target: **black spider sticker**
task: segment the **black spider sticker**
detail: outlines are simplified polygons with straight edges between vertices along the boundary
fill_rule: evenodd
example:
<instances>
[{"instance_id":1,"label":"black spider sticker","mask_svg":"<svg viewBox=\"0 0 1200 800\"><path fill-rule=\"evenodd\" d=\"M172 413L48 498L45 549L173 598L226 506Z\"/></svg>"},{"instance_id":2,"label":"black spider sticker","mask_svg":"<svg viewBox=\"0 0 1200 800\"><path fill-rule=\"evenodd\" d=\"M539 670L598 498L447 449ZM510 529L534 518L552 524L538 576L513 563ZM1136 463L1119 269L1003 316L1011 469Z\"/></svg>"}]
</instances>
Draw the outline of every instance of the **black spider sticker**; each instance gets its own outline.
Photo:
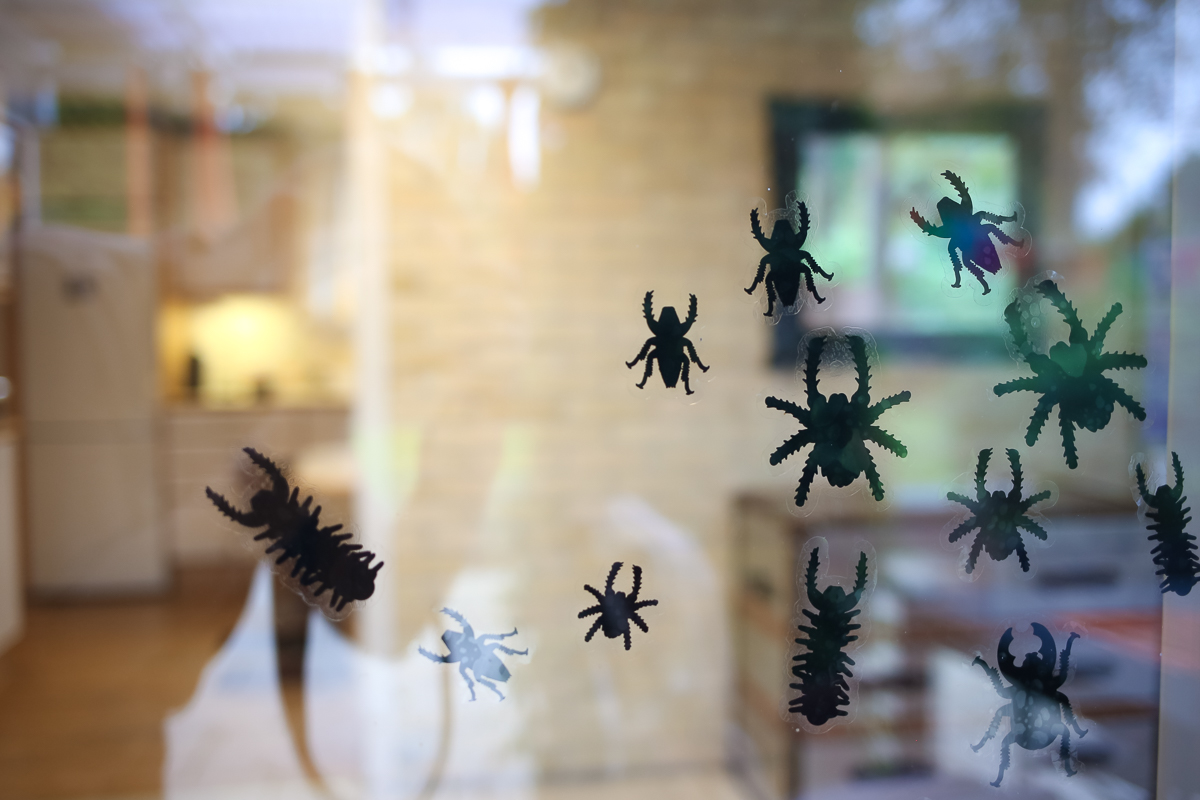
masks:
<instances>
[{"instance_id":1,"label":"black spider sticker","mask_svg":"<svg viewBox=\"0 0 1200 800\"><path fill-rule=\"evenodd\" d=\"M761 282L766 286L768 308L764 315L772 317L777 297L782 307L791 307L797 302L801 281L819 303L825 301L816 290L813 277L813 271L830 281L834 275L824 271L809 252L803 249L810 227L809 213L806 205L788 196L788 214L778 217L775 221L770 238L765 237L760 224L757 209L751 210L751 226L754 237L767 252L761 259L752 285L744 291L752 295ZM794 228L790 217L796 217L798 230Z\"/></svg>"},{"instance_id":2,"label":"black spider sticker","mask_svg":"<svg viewBox=\"0 0 1200 800\"><path fill-rule=\"evenodd\" d=\"M511 676L510 671L497 655L497 651L510 655L528 655L528 649L519 651L502 645L501 640L517 635L517 629L505 634L484 634L476 636L472 627L461 614L449 607L440 610L459 623L463 631L446 630L441 637L449 651L448 655L439 655L419 647L419 653L437 663L458 663L460 674L468 686L472 701L476 700L474 684L467 671L473 672L477 682L492 690L502 701L506 698L492 681L507 682Z\"/></svg>"},{"instance_id":3,"label":"black spider sticker","mask_svg":"<svg viewBox=\"0 0 1200 800\"><path fill-rule=\"evenodd\" d=\"M1104 340L1112 324L1122 311L1121 303L1115 303L1097 326L1093 335L1089 337L1074 309L1053 281L1045 280L1037 285L1037 290L1054 305L1070 328L1068 341L1055 343L1045 355L1033 349L1021 317L1019 297L1005 308L1004 315L1019 354L1036 375L996 385L993 391L998 396L1020 391L1030 391L1041 395L1027 429L1026 443L1031 446L1035 444L1054 406L1059 405L1059 419L1066 463L1071 470L1078 466L1075 436L1076 426L1095 433L1106 427L1117 404L1124 406L1139 422L1146 419L1146 411L1117 384L1103 373L1109 370L1146 367L1147 361L1143 356L1129 353L1104 353Z\"/></svg>"},{"instance_id":4,"label":"black spider sticker","mask_svg":"<svg viewBox=\"0 0 1200 800\"><path fill-rule=\"evenodd\" d=\"M238 511L221 495L206 486L206 495L223 514L239 524L249 528L267 527L252 538L256 541L267 539L270 543L263 555L281 554L275 559L276 566L294 558L290 579L298 578L302 593L312 592L314 599L323 603L322 608L335 615L340 614L347 604L370 598L374 592L376 576L384 562L371 565L375 554L347 541L353 537L350 533L337 534L343 525L321 527L319 522L320 506L310 511L311 495L301 504L298 499L299 488L291 489L280 469L269 459L250 447L243 450L271 481L270 488L261 489L250 499L250 512ZM327 602L321 597L326 591L330 592ZM315 584L315 591L308 588Z\"/></svg>"},{"instance_id":5,"label":"black spider sticker","mask_svg":"<svg viewBox=\"0 0 1200 800\"><path fill-rule=\"evenodd\" d=\"M985 295L991 292L983 273L997 274L1001 267L1000 259L990 237L994 237L1004 244L1021 246L1023 242L1011 238L993 223L1015 222L1017 215L1002 216L982 211L973 213L973 205L967 187L957 175L948 170L942 173L957 191L961 203L944 196L936 206L943 223L938 227L926 221L914 208L910 211L910 218L928 235L949 240L948 250L955 276L954 288L961 287L961 272L964 266L982 284Z\"/></svg>"},{"instance_id":6,"label":"black spider sticker","mask_svg":"<svg viewBox=\"0 0 1200 800\"><path fill-rule=\"evenodd\" d=\"M1137 489L1148 510L1146 516L1153 522L1147 528L1153 532L1148 538L1157 545L1152 549L1153 562L1158 568L1155 574L1162 577L1161 593L1173 592L1185 597L1200 579L1200 560L1197 556L1196 537L1186 532L1186 526L1191 520L1189 507L1184 507L1188 499L1183 494L1183 470L1177 453L1172 452L1172 461L1175 477L1175 487L1166 484L1160 485L1152 495L1148 492L1145 475L1141 463L1136 466Z\"/></svg>"},{"instance_id":7,"label":"black spider sticker","mask_svg":"<svg viewBox=\"0 0 1200 800\"><path fill-rule=\"evenodd\" d=\"M848 593L839 585L831 585L818 592L816 582L819 565L819 547L813 547L805 575L805 585L808 602L815 611L801 609L811 625L797 625L802 636L794 641L807 650L793 657L792 673L800 682L789 684L790 688L799 690L800 694L789 701L789 712L801 714L811 725L820 726L837 717L846 716L849 699L847 679L853 677L850 668L855 663L843 650L859 637L852 633L862 626L851 621L862 612L857 607L867 586L867 553L860 553L853 589Z\"/></svg>"},{"instance_id":8,"label":"black spider sticker","mask_svg":"<svg viewBox=\"0 0 1200 800\"><path fill-rule=\"evenodd\" d=\"M815 336L809 345L805 367L805 383L808 408L772 396L765 399L766 406L784 411L797 419L803 428L777 448L769 458L771 465L777 465L807 445L812 445L795 496L796 506L803 506L818 469L833 487L849 486L858 476L865 473L875 500L883 500L884 487L866 442L872 442L904 458L908 451L898 440L875 424L888 409L911 398L910 392L904 391L873 404L870 399L869 372L865 340L852 334L848 339L857 373L857 388L852 397L837 392L826 398L818 389L818 371L826 337Z\"/></svg>"},{"instance_id":9,"label":"black spider sticker","mask_svg":"<svg viewBox=\"0 0 1200 800\"><path fill-rule=\"evenodd\" d=\"M613 592L613 583L624 562L614 562L607 579L605 590L603 594L591 586L585 584L584 589L596 597L599 603L580 612L577 617L581 619L598 614L600 615L585 635L585 642L589 642L597 631L602 628L605 636L609 638L624 637L624 646L627 651L631 648L631 620L644 632L649 633L648 626L638 613L641 608L658 605L658 600L638 600L641 586L642 568L633 564L633 584L631 593L627 595L622 591Z\"/></svg>"},{"instance_id":10,"label":"black spider sticker","mask_svg":"<svg viewBox=\"0 0 1200 800\"><path fill-rule=\"evenodd\" d=\"M689 382L690 362L694 362L702 371L707 372L709 368L702 364L691 341L685 337L697 318L697 299L695 295L690 295L688 315L685 321L680 322L674 307L668 306L663 308L657 321L653 317L652 291L648 291L644 298L644 316L647 324L653 334L645 343L633 361L625 362L630 369L645 358L646 366L642 381L636 385L640 390L652 375L654 362L657 360L661 377L666 388L675 388L681 373L686 394L693 394Z\"/></svg>"},{"instance_id":11,"label":"black spider sticker","mask_svg":"<svg viewBox=\"0 0 1200 800\"><path fill-rule=\"evenodd\" d=\"M976 496L974 500L958 493L949 492L946 498L966 506L972 514L950 533L949 540L952 544L973 530L978 530L970 550L966 564L966 573L973 573L980 552L984 550L996 561L1004 560L1015 551L1023 571L1029 571L1030 565L1020 529L1024 529L1043 541L1047 539L1047 532L1027 514L1036 503L1050 498L1051 492L1047 490L1026 498L1022 497L1022 473L1019 454L1014 448L1007 450L1013 481L1013 488L1008 493L998 490L988 493L985 484L988 463L992 453L991 449L980 450L975 480Z\"/></svg>"},{"instance_id":12,"label":"black spider sticker","mask_svg":"<svg viewBox=\"0 0 1200 800\"><path fill-rule=\"evenodd\" d=\"M971 748L977 752L996 735L1003 717L1010 717L1010 731L1002 741L1002 753L998 778L990 784L998 788L1011 762L1010 750L1013 743L1027 750L1039 750L1049 746L1061 736L1060 758L1068 777L1077 773L1072 764L1068 725L1082 738L1088 732L1081 729L1068 699L1059 689L1067 681L1072 642L1080 636L1072 631L1061 654L1057 676L1054 669L1058 653L1055 641L1045 626L1033 622L1032 627L1042 646L1038 651L1027 653L1020 667L1016 666L1010 647L1013 640L1012 628L1008 628L999 641L997 652L999 672L977 655L972 664L982 667L1001 697L1009 700L996 713L983 739ZM1011 686L1002 685L1001 674L1010 681Z\"/></svg>"}]
</instances>

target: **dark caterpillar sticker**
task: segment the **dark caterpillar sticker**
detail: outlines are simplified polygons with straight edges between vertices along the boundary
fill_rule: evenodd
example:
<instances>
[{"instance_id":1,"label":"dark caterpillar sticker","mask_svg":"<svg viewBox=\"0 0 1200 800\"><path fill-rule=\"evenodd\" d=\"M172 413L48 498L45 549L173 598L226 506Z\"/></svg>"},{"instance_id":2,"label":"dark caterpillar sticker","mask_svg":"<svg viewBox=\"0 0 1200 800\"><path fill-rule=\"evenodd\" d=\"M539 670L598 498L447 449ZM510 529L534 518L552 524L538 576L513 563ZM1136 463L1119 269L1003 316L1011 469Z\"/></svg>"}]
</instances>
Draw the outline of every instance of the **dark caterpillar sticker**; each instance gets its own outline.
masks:
<instances>
[{"instance_id":1,"label":"dark caterpillar sticker","mask_svg":"<svg viewBox=\"0 0 1200 800\"><path fill-rule=\"evenodd\" d=\"M810 725L819 727L836 718L848 716L846 708L850 703L848 679L853 677L850 667L855 663L845 649L859 638L854 632L862 627L853 621L862 612L858 607L868 586L867 552L860 552L853 588L848 593L841 585L829 585L822 592L817 589L820 543L812 548L805 574L805 585L807 599L813 610L804 607L801 612L810 624L797 626L802 635L794 641L804 649L792 658L792 672L799 682L789 684L790 688L799 690L800 694L789 701L789 712L801 715Z\"/></svg>"},{"instance_id":2,"label":"dark caterpillar sticker","mask_svg":"<svg viewBox=\"0 0 1200 800\"><path fill-rule=\"evenodd\" d=\"M247 528L267 528L253 537L256 542L269 541L263 555L280 554L273 560L276 567L292 561L290 574L285 566L280 572L293 588L334 618L345 616L347 604L368 599L374 593L376 576L384 562L370 565L376 555L351 542L352 533L339 533L342 524L320 527L320 505L310 511L312 496L299 503L299 488L292 488L277 465L256 450L248 447L243 450L270 480L269 487L257 491L250 500L250 510L244 512L237 509L222 495L206 487L206 495L225 516Z\"/></svg>"},{"instance_id":3,"label":"dark caterpillar sticker","mask_svg":"<svg viewBox=\"0 0 1200 800\"><path fill-rule=\"evenodd\" d=\"M1175 478L1174 488L1166 484L1159 486L1152 495L1148 491L1142 464L1137 464L1135 469L1138 491L1147 509L1146 515L1152 523L1147 526L1152 533L1148 538L1157 545L1151 550L1154 564L1158 567L1156 574L1162 578L1161 593L1173 592L1184 597L1200 579L1200 561L1197 557L1195 536L1186 532L1185 528L1192 518L1188 515L1191 509L1185 506L1187 499L1183 494L1183 470L1177 453L1172 452L1172 461Z\"/></svg>"}]
</instances>

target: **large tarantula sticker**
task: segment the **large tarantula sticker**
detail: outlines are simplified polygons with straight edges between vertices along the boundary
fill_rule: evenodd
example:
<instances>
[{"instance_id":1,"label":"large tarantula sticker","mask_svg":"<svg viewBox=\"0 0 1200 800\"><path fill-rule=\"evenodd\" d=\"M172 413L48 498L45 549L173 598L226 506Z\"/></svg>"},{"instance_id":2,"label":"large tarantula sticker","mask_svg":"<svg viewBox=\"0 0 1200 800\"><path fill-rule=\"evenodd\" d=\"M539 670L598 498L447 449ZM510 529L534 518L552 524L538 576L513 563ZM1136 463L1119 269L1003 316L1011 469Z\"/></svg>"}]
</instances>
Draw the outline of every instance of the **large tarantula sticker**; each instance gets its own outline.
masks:
<instances>
[{"instance_id":1,"label":"large tarantula sticker","mask_svg":"<svg viewBox=\"0 0 1200 800\"><path fill-rule=\"evenodd\" d=\"M1013 640L1012 628L1008 628L999 641L997 652L999 673L977 655L972 664L983 668L1000 696L1010 700L997 711L983 739L972 748L977 752L996 735L1002 718L1010 717L1010 731L1003 740L999 775L992 785L998 788L1010 764L1010 748L1014 744L1028 750L1039 750L1049 746L1061 736L1060 755L1067 776L1077 774L1072 766L1068 725L1082 738L1088 732L1081 729L1068 699L1059 689L1068 677L1069 659L1072 643L1079 635L1072 631L1062 652L1057 675L1054 674L1057 649L1054 639L1043 625L1034 622L1031 627L1042 644L1039 651L1026 654L1021 666L1017 667L1009 648ZM1001 683L1001 673L1012 683L1007 688Z\"/></svg>"},{"instance_id":2,"label":"large tarantula sticker","mask_svg":"<svg viewBox=\"0 0 1200 800\"><path fill-rule=\"evenodd\" d=\"M825 301L817 292L813 277L814 271L829 281L833 275L824 271L809 252L803 249L810 227L808 208L803 202L796 202L789 199L789 211L798 215L799 231L793 229L789 214L776 219L769 240L764 234L760 224L757 209L751 210L751 226L754 237L767 252L760 260L757 273L751 286L744 291L752 295L760 283L765 283L768 301L768 309L763 316L773 316L776 298L784 308L795 305L802 278L806 287L819 303Z\"/></svg>"},{"instance_id":3,"label":"large tarantula sticker","mask_svg":"<svg viewBox=\"0 0 1200 800\"><path fill-rule=\"evenodd\" d=\"M1055 343L1045 355L1034 351L1021 319L1019 298L1014 300L1005 308L1004 315L1020 355L1035 373L1033 377L1022 378L996 385L993 391L998 396L1019 391L1030 391L1041 395L1027 429L1026 444L1033 446L1054 406L1059 405L1059 419L1066 463L1073 470L1078 464L1074 432L1076 426L1094 432L1102 429L1108 424L1116 404L1123 406L1139 421L1145 421L1146 411L1118 385L1103 373L1109 370L1147 367L1146 358L1134 353L1104 353L1104 340L1112 324L1122 311L1121 303L1115 303L1097 326L1090 338L1074 309L1052 280L1045 280L1037 285L1037 290L1054 305L1070 328L1068 341Z\"/></svg>"},{"instance_id":4,"label":"large tarantula sticker","mask_svg":"<svg viewBox=\"0 0 1200 800\"><path fill-rule=\"evenodd\" d=\"M806 571L805 582L808 601L816 612L805 609L801 611L812 625L798 625L803 636L794 641L808 650L792 658L798 664L792 667L792 672L801 682L789 684L790 688L800 690L800 695L789 702L789 711L803 715L812 725L819 726L836 717L848 715L844 708L849 702L847 678L853 677L849 667L856 663L842 650L859 637L851 633L862 626L851 621L862 612L856 608L867 586L867 554L860 553L854 587L848 594L841 586L830 585L822 592L817 590L816 581L819 562L819 548L813 548Z\"/></svg>"},{"instance_id":5,"label":"large tarantula sticker","mask_svg":"<svg viewBox=\"0 0 1200 800\"><path fill-rule=\"evenodd\" d=\"M260 490L250 499L250 511L244 512L236 509L221 495L206 487L206 495L223 514L239 524L251 528L267 527L252 538L256 541L270 540L264 555L280 554L275 560L276 566L294 558L290 578L298 578L301 589L317 584L313 595L316 599L329 590L328 610L339 615L347 604L370 598L375 590L375 577L384 562L370 566L375 554L347 541L353 537L350 533L336 535L343 525L321 527L319 522L320 506L310 511L312 496L299 503L298 488L291 489L277 464L248 446L243 452L271 479L271 487Z\"/></svg>"},{"instance_id":6,"label":"large tarantula sticker","mask_svg":"<svg viewBox=\"0 0 1200 800\"><path fill-rule=\"evenodd\" d=\"M641 608L658 605L658 600L638 600L641 584L642 569L638 565L633 566L633 586L630 594L621 591L613 592L613 583L624 562L614 562L607 579L605 590L603 594L586 583L584 589L596 597L599 603L580 612L577 617L581 619L597 614L601 614L585 635L585 642L589 642L597 631L602 628L606 637L611 638L624 637L624 646L626 650L631 650L631 620L644 632L648 633L648 626L638 613Z\"/></svg>"},{"instance_id":7,"label":"large tarantula sticker","mask_svg":"<svg viewBox=\"0 0 1200 800\"><path fill-rule=\"evenodd\" d=\"M510 671L497 655L496 651L511 655L528 655L528 649L519 651L501 645L503 639L517 635L517 629L505 634L485 634L476 636L472 627L461 614L449 608L442 608L442 612L458 622L463 627L461 632L447 630L441 637L450 652L446 655L439 655L419 647L419 653L437 663L459 663L459 673L467 683L472 702L476 700L473 682L467 671L473 672L477 681L493 691L502 700L506 699L492 681L507 682L511 676Z\"/></svg>"},{"instance_id":8,"label":"large tarantula sticker","mask_svg":"<svg viewBox=\"0 0 1200 800\"><path fill-rule=\"evenodd\" d=\"M1151 551L1154 564L1159 568L1155 573L1163 579L1160 586L1162 593L1172 592L1185 597L1200 580L1200 561L1197 557L1196 537L1186 532L1186 527L1192 518L1188 515L1191 509L1185 506L1187 499L1183 494L1183 470L1177 453L1171 452L1176 485L1161 484L1152 495L1147 491L1146 478L1141 464L1136 465L1136 477L1139 494L1148 507L1146 516L1153 522L1147 528L1153 532L1148 538L1157 544Z\"/></svg>"},{"instance_id":9,"label":"large tarantula sticker","mask_svg":"<svg viewBox=\"0 0 1200 800\"><path fill-rule=\"evenodd\" d=\"M875 500L883 500L884 487L866 442L872 442L902 457L908 455L905 446L875 424L888 409L911 398L910 392L905 391L872 404L870 399L869 372L865 343L861 336L848 336L857 372L857 389L851 398L838 392L826 398L819 390L817 374L826 337L814 336L809 347L805 367L805 385L809 409L772 396L766 398L766 406L784 411L796 418L803 427L770 455L770 464L776 465L805 446L812 444L795 496L796 506L803 506L818 468L833 487L846 487L865 472Z\"/></svg>"},{"instance_id":10,"label":"large tarantula sticker","mask_svg":"<svg viewBox=\"0 0 1200 800\"><path fill-rule=\"evenodd\" d=\"M685 337L697 318L697 300L695 295L690 295L688 315L685 321L680 322L674 307L668 306L663 308L657 321L653 317L652 291L648 291L644 298L644 317L653 335L647 340L634 360L626 363L631 370L640 360L646 359L645 371L641 382L635 385L641 390L653 372L653 364L657 360L664 385L668 388L675 388L681 373L687 395L693 394L689 382L689 372L690 362L694 362L702 371L707 372L709 368L702 364L691 341Z\"/></svg>"},{"instance_id":11,"label":"large tarantula sticker","mask_svg":"<svg viewBox=\"0 0 1200 800\"><path fill-rule=\"evenodd\" d=\"M951 288L961 287L961 272L964 266L982 284L985 296L991 291L984 277L984 271L993 274L1000 272L1001 264L996 249L989 237L994 236L1004 244L1021 246L1023 242L1013 239L995 225L986 223L1002 223L1016 221L1017 215L1002 216L982 211L973 213L973 206L967 187L957 175L948 170L941 174L953 185L962 202L957 202L945 196L936 204L943 225L935 226L928 222L913 207L909 216L926 234L940 238L949 239L948 250L956 278Z\"/></svg>"},{"instance_id":12,"label":"large tarantula sticker","mask_svg":"<svg viewBox=\"0 0 1200 800\"><path fill-rule=\"evenodd\" d=\"M966 563L967 574L973 572L980 552L985 549L994 560L1003 561L1015 551L1023 571L1029 571L1030 565L1020 530L1024 529L1043 541L1047 539L1047 532L1027 514L1033 505L1049 498L1052 493L1047 490L1026 498L1022 498L1022 474L1019 453L1014 449L1007 449L1013 480L1013 488L1008 493L998 490L989 494L985 487L987 468L992 451L984 448L979 454L975 480L976 496L974 500L954 492L948 492L947 498L965 506L971 511L971 515L950 533L949 540L953 544L970 531L978 529Z\"/></svg>"}]
</instances>

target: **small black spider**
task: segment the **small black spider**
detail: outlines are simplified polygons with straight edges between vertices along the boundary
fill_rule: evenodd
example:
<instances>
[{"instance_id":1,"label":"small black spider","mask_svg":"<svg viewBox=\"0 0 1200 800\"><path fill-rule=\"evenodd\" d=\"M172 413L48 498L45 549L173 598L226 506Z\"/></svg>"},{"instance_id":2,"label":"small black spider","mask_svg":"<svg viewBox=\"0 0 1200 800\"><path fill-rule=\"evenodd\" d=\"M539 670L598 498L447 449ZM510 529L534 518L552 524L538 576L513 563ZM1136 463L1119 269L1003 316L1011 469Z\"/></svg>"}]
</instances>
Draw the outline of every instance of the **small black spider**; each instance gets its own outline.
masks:
<instances>
[{"instance_id":1,"label":"small black spider","mask_svg":"<svg viewBox=\"0 0 1200 800\"><path fill-rule=\"evenodd\" d=\"M507 682L511 676L510 671L496 654L496 651L511 655L528 655L528 649L519 651L501 645L500 640L517 635L517 628L506 634L487 634L476 636L473 629L461 614L449 608L442 608L442 612L458 622L463 627L461 632L447 630L442 636L442 640L450 651L448 655L438 655L419 647L419 652L436 663L459 663L459 672L468 685L472 701L476 700L473 681L467 673L468 669L475 674L475 680L495 692L501 700L506 699L492 681Z\"/></svg>"},{"instance_id":2,"label":"small black spider","mask_svg":"<svg viewBox=\"0 0 1200 800\"><path fill-rule=\"evenodd\" d=\"M865 472L875 500L883 500L884 488L866 442L873 442L902 457L908 455L905 446L875 424L886 410L911 398L910 392L905 391L872 405L870 400L869 373L865 343L862 337L852 335L848 337L857 372L858 386L852 398L838 392L826 398L818 389L817 373L827 337L814 336L809 347L805 367L805 384L809 409L771 396L766 398L766 406L784 411L797 419L805 427L779 447L770 457L770 463L775 466L810 443L814 446L807 459L795 497L796 506L803 506L818 468L833 487L845 487Z\"/></svg>"},{"instance_id":3,"label":"small black spider","mask_svg":"<svg viewBox=\"0 0 1200 800\"><path fill-rule=\"evenodd\" d=\"M643 359L647 360L645 372L641 382L635 385L642 389L653 372L653 362L657 360L664 385L669 388L675 388L681 372L686 394L693 394L689 384L689 360L695 363L702 371L707 372L709 368L701 363L692 343L686 336L697 318L697 297L691 294L687 319L681 323L674 308L670 306L664 307L657 322L653 317L652 291L647 291L644 300L644 316L648 326L654 335L649 338L633 361L625 362L630 369Z\"/></svg>"},{"instance_id":4,"label":"small black spider","mask_svg":"<svg viewBox=\"0 0 1200 800\"><path fill-rule=\"evenodd\" d=\"M1054 305L1070 328L1068 341L1055 343L1045 355L1034 351L1022 322L1018 297L1005 308L1004 315L1019 353L1036 375L996 385L993 391L998 396L1019 391L1029 391L1042 394L1027 429L1026 444L1034 445L1053 407L1057 404L1066 464L1073 470L1078 464L1074 431L1076 426L1094 432L1102 429L1108 424L1116 404L1124 407L1139 421L1145 421L1146 411L1117 384L1102 373L1109 370L1147 367L1146 358L1134 353L1104 353L1104 340L1112 324L1122 311L1121 303L1115 303L1097 326L1090 339L1074 308L1051 280L1038 283L1037 290Z\"/></svg>"},{"instance_id":5,"label":"small black spider","mask_svg":"<svg viewBox=\"0 0 1200 800\"><path fill-rule=\"evenodd\" d=\"M603 594L589 585L585 585L584 589L596 597L599 603L578 613L578 618L582 619L596 614L600 615L585 636L585 642L590 641L598 629L602 628L606 637L611 638L624 637L625 650L631 649L631 632L629 621L631 620L644 632L648 633L648 626L637 612L640 608L658 605L658 600L637 601L640 590L642 570L638 565L633 565L633 588L630 594L613 591L613 582L624 562L614 562L607 579L605 591Z\"/></svg>"},{"instance_id":6,"label":"small black spider","mask_svg":"<svg viewBox=\"0 0 1200 800\"><path fill-rule=\"evenodd\" d=\"M957 175L948 170L942 173L955 188L961 199L961 203L944 196L936 205L943 224L936 227L927 221L913 208L910 212L911 219L928 235L949 239L948 250L954 270L955 278L952 288L961 287L961 272L964 264L983 286L985 295L991 291L984 277L984 271L995 275L1000 270L1001 264L996 249L988 236L994 236L1004 244L1021 246L1022 242L1013 239L994 225L983 222L1002 223L1016 221L1016 215L1002 216L982 211L973 213L973 206L967 187ZM956 251L962 251L962 262Z\"/></svg>"},{"instance_id":7,"label":"small black spider","mask_svg":"<svg viewBox=\"0 0 1200 800\"><path fill-rule=\"evenodd\" d=\"M819 303L825 301L817 292L813 277L814 271L829 281L833 278L832 273L826 273L817 263L810 253L803 249L809 230L809 214L805 204L789 198L788 209L791 214L776 219L769 239L764 236L759 220L757 208L751 211L752 232L757 241L767 252L760 261L757 273L751 286L745 292L752 295L760 283L765 283L769 307L764 316L772 316L777 295L782 306L786 308L796 304L802 278L806 287ZM798 215L799 232L793 229L789 217L793 214ZM771 272L766 272L768 265Z\"/></svg>"},{"instance_id":8,"label":"small black spider","mask_svg":"<svg viewBox=\"0 0 1200 800\"><path fill-rule=\"evenodd\" d=\"M1192 518L1188 515L1191 509L1184 506L1188 499L1183 494L1183 470L1177 453L1172 452L1172 459L1176 486L1160 485L1152 495L1148 493L1145 475L1141 464L1136 465L1136 476L1139 493L1149 509L1146 515L1154 522L1147 527L1154 532L1147 538L1158 543L1152 550L1154 564L1159 568L1155 573L1163 578L1160 588L1164 594L1169 591L1185 597L1200 580L1200 561L1197 557L1196 537L1186 532L1186 527Z\"/></svg>"},{"instance_id":9,"label":"small black spider","mask_svg":"<svg viewBox=\"0 0 1200 800\"><path fill-rule=\"evenodd\" d=\"M843 707L849 703L847 678L853 676L849 668L855 663L842 649L859 637L851 633L862 626L850 621L861 613L857 606L867 585L867 554L860 553L853 590L848 594L841 586L830 585L822 592L817 591L816 580L819 563L818 548L813 548L805 578L808 601L817 612L801 609L812 626L798 625L804 636L794 641L806 647L806 652L792 658L798 663L791 671L801 682L789 684L790 688L800 690L801 694L789 702L789 711L803 715L812 725L819 726L836 717L848 715Z\"/></svg>"},{"instance_id":10,"label":"small black spider","mask_svg":"<svg viewBox=\"0 0 1200 800\"><path fill-rule=\"evenodd\" d=\"M1019 454L1014 448L1007 451L1013 478L1013 489L1008 493L998 490L989 494L985 487L987 468L992 450L980 450L975 480L976 500L954 492L949 492L946 497L965 506L973 513L950 533L949 542L954 543L975 528L979 530L971 547L966 566L967 573L973 572L979 555L984 548L994 560L1003 561L1015 551L1023 571L1028 571L1030 566L1020 529L1025 529L1043 541L1047 539L1047 532L1026 513L1033 505L1051 497L1051 491L1044 491L1025 499L1022 495L1022 475Z\"/></svg>"},{"instance_id":11,"label":"small black spider","mask_svg":"<svg viewBox=\"0 0 1200 800\"><path fill-rule=\"evenodd\" d=\"M1080 728L1068 698L1059 689L1067 679L1071 646L1079 634L1072 632L1061 655L1058 674L1054 674L1057 649L1054 639L1044 625L1034 622L1031 628L1042 644L1040 651L1027 653L1019 668L1009 649L1013 639L1013 628L1008 628L1001 638L997 650L999 673L977 655L972 664L983 668L1000 696L1010 700L997 711L983 739L972 748L977 752L996 735L1002 717L1010 717L1010 731L1003 740L999 775L992 785L998 788L1010 763L1010 748L1014 744L1028 750L1038 750L1050 746L1061 735L1060 756L1067 776L1076 774L1071 762L1068 724L1081 738L1088 732ZM1013 684L1009 688L1002 685L999 672Z\"/></svg>"},{"instance_id":12,"label":"small black spider","mask_svg":"<svg viewBox=\"0 0 1200 800\"><path fill-rule=\"evenodd\" d=\"M280 469L269 459L248 446L243 452L271 479L271 487L260 490L250 499L250 512L238 511L221 495L206 486L206 494L223 514L239 524L251 528L266 526L266 530L253 537L256 542L265 539L272 541L264 555L282 551L275 561L277 565L295 558L290 578L299 576L301 588L317 583L314 596L318 598L329 589L328 608L335 613L340 613L348 603L371 598L375 588L375 578L383 563L370 564L375 554L347 541L353 536L349 533L335 535L342 525L319 527L320 505L310 512L311 495L301 504L298 500L299 488L291 489Z\"/></svg>"}]
</instances>

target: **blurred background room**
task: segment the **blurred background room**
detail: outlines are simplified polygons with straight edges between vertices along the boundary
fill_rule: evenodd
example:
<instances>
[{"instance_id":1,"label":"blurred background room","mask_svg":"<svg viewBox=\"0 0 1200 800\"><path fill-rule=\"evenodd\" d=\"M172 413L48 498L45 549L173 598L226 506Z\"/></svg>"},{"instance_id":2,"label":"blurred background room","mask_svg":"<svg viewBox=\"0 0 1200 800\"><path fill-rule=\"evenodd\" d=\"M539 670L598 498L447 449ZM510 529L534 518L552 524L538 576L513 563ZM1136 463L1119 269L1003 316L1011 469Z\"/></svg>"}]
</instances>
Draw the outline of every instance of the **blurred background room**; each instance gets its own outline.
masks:
<instances>
[{"instance_id":1,"label":"blurred background room","mask_svg":"<svg viewBox=\"0 0 1200 800\"><path fill-rule=\"evenodd\" d=\"M0 0L0 799L280 798L816 799L1193 798L1200 781L1200 599L1160 594L1131 474L1135 458L1162 484L1172 450L1200 476L1200 317L1200 1L1141 0ZM1024 375L1001 312L1022 286L1054 278L1090 330L1119 301L1107 349L1145 354L1150 366L1115 378L1148 412L1143 423L1119 408L1103 431L1078 433L1079 468L1066 468L1056 418L1027 446L1032 395L994 396L993 385ZM840 490L818 477L804 509L792 502L803 458L767 463L796 425L764 398L802 399L802 354L812 331L869 332L873 399L912 390L880 423L908 447L905 459L876 450L887 497L876 503L862 479ZM215 509L206 486L244 505L257 485L243 447L259 449L384 562L374 597L333 623L259 567L262 547ZM806 543L826 539L829 576L850 576L861 548L874 574L856 658L852 716L820 733L785 715ZM1089 734L1074 741L1079 773L1068 778L1056 754L1018 749L1001 788L993 788L1002 737L973 752L1001 701L973 657L994 663L996 640L1012 625L1019 660L1035 620L1076 641L1068 693ZM994 450L988 488L1009 488L1005 448L1019 449L1028 491L1050 490L1031 571L985 558L970 576L946 534L964 518L946 492L968 492L981 449ZM750 232L752 208L765 220L794 193L812 214L806 247L835 278L796 308L767 317L764 291L746 295L763 252ZM964 177L978 210L1018 216L987 295L970 274L954 289L945 241L921 234L908 210L936 221L947 169ZM693 396L626 367L648 336L641 303L649 290L658 310L697 299ZM454 625L439 609L455 608L481 633L517 631L503 700L424 657ZM648 633L586 642L579 613L615 562L642 567ZM1067 336L1046 303L1038 347ZM853 372L829 367L822 389L853 392Z\"/></svg>"}]
</instances>

